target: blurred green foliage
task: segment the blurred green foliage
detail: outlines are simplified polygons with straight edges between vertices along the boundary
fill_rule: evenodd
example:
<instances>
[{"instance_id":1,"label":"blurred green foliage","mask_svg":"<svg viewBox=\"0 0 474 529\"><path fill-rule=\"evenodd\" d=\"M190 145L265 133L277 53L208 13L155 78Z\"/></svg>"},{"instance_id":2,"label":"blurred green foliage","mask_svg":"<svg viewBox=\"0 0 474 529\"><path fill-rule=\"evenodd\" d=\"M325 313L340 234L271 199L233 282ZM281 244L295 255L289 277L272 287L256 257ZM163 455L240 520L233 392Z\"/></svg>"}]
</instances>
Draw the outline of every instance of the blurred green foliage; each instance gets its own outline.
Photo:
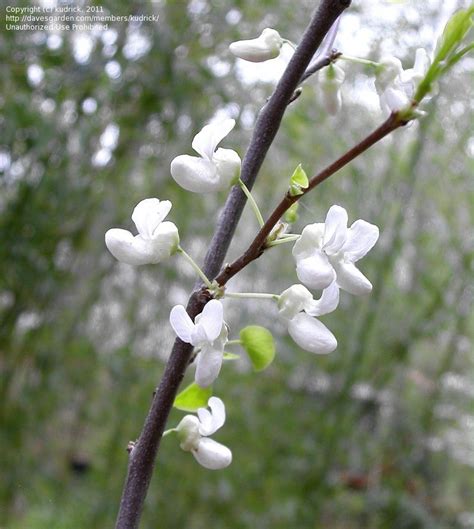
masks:
<instances>
[{"instance_id":1,"label":"blurred green foliage","mask_svg":"<svg viewBox=\"0 0 474 529\"><path fill-rule=\"evenodd\" d=\"M184 247L201 261L224 196L197 196L180 190L169 176L169 161L189 149L192 137L215 112L224 110L240 123L226 141L243 155L257 111L271 92L272 84L246 79L226 50L230 41L254 36L269 25L296 42L315 2L227 0L132 2L106 0L101 4L112 14L153 13L160 15L158 23L111 24L107 33L60 34L2 31L0 74L0 264L0 441L0 527L11 529L99 529L113 524L126 471L128 441L138 435L173 338L167 319L171 305L184 301L195 280L187 264L179 261L135 270L114 261L104 248L103 233L111 226L131 227L131 210L140 199L154 195L174 202L170 219L178 224ZM168 436L163 442L142 522L144 528L388 528L474 528L473 299L474 150L471 58L455 67L429 105L429 117L381 143L303 200L295 229L322 219L333 202L347 208L352 220L360 217L381 226L381 241L362 266L375 288L370 299L342 298L339 310L324 320L338 338L339 348L327 357L315 357L298 349L287 337L271 302L251 303L233 299L226 312L233 339L249 322L271 328L277 336L277 357L269 369L257 375L246 361L229 362L214 390L227 404L228 421L217 438L233 450L234 462L228 470L212 473L202 468ZM254 191L264 213L271 210L299 162L311 175L374 127L383 119L368 99L372 81L358 65L345 66L344 109L336 118L326 116L320 102L316 77L305 85L302 96L290 108ZM411 66L415 47L429 45L444 13L441 2L388 4L374 10L369 2L356 3L345 16L337 45L347 52L364 36L370 58L394 51ZM279 292L297 280L288 248L276 247L235 280L233 290ZM230 256L236 256L256 231L255 219L246 210ZM176 425L183 413L174 409L169 426Z\"/></svg>"}]
</instances>

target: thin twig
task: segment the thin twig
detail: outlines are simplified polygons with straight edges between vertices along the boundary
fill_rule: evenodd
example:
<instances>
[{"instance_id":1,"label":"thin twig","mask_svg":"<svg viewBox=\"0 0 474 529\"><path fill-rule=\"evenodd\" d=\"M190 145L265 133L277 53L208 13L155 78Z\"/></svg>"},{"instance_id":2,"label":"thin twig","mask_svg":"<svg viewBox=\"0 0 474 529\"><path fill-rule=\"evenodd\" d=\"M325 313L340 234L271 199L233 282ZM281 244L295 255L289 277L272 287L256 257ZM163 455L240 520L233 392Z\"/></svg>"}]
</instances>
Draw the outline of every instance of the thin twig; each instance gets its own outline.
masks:
<instances>
[{"instance_id":1,"label":"thin twig","mask_svg":"<svg viewBox=\"0 0 474 529\"><path fill-rule=\"evenodd\" d=\"M276 207L247 250L238 258L232 263L226 266L222 272L216 277L216 281L219 285L224 286L230 278L234 276L251 262L259 257L263 253L266 248L266 241L272 230L290 206L296 202L322 182L338 171L359 155L393 131L405 124L396 113L390 115L388 119L379 127L360 142L327 167L310 179L308 187L300 195L291 196L288 192Z\"/></svg>"},{"instance_id":2,"label":"thin twig","mask_svg":"<svg viewBox=\"0 0 474 529\"><path fill-rule=\"evenodd\" d=\"M301 79L300 83L302 83L310 77L319 71L323 68L329 66L333 62L337 60L337 59L342 53L336 50L332 50L330 54L322 57L316 61L306 70Z\"/></svg>"},{"instance_id":3,"label":"thin twig","mask_svg":"<svg viewBox=\"0 0 474 529\"><path fill-rule=\"evenodd\" d=\"M174 399L187 367L193 349L191 345L176 339L162 378L145 421L141 434L129 457L128 470L115 529L137 529L152 474L159 445ZM242 164L241 178L249 190L251 190L264 159L278 131L285 110L307 67L323 39L337 18L350 4L350 0L321 0L318 8L313 17L275 90L273 95L260 113L247 151ZM207 253L203 268L204 274L211 279L215 277L221 268L246 202L246 198L240 187L234 186L228 197ZM192 319L200 313L209 299L209 295L204 290L199 289L194 291L188 302L187 311Z\"/></svg>"}]
</instances>

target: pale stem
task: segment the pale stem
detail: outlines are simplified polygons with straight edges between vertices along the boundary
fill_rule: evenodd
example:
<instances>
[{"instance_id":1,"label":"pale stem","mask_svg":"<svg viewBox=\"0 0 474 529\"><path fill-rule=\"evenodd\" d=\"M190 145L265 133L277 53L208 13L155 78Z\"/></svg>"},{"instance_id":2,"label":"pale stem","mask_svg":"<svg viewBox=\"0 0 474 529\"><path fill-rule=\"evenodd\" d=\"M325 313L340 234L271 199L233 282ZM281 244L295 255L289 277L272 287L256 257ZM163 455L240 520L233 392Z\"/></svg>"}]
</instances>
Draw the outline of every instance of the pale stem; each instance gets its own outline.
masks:
<instances>
[{"instance_id":1,"label":"pale stem","mask_svg":"<svg viewBox=\"0 0 474 529\"><path fill-rule=\"evenodd\" d=\"M225 292L225 297L236 298L260 299L270 299L276 301L278 301L280 297L279 295L268 293L239 293Z\"/></svg>"},{"instance_id":2,"label":"pale stem","mask_svg":"<svg viewBox=\"0 0 474 529\"><path fill-rule=\"evenodd\" d=\"M370 60L352 56L344 54L338 56L338 60L344 60L352 62L370 66L374 67L378 67L379 63Z\"/></svg>"},{"instance_id":3,"label":"pale stem","mask_svg":"<svg viewBox=\"0 0 474 529\"><path fill-rule=\"evenodd\" d=\"M162 437L168 436L170 434L178 431L177 428L173 428L169 429L163 432Z\"/></svg>"},{"instance_id":4,"label":"pale stem","mask_svg":"<svg viewBox=\"0 0 474 529\"><path fill-rule=\"evenodd\" d=\"M246 196L254 212L260 227L264 227L264 221L260 211L257 204L252 195L250 191L242 180L239 177L238 184Z\"/></svg>"},{"instance_id":5,"label":"pale stem","mask_svg":"<svg viewBox=\"0 0 474 529\"><path fill-rule=\"evenodd\" d=\"M180 253L183 257L187 258L186 259L196 272L203 281L207 288L212 288L212 284L211 282L199 266L185 250L180 246L178 246L177 253Z\"/></svg>"},{"instance_id":6,"label":"pale stem","mask_svg":"<svg viewBox=\"0 0 474 529\"><path fill-rule=\"evenodd\" d=\"M288 235L290 236L283 237L271 242L266 245L268 247L276 246L281 244L290 243L295 241L301 236L299 235Z\"/></svg>"},{"instance_id":7,"label":"pale stem","mask_svg":"<svg viewBox=\"0 0 474 529\"><path fill-rule=\"evenodd\" d=\"M292 47L294 51L297 47L296 44L291 41L287 39L282 39L283 43L285 43Z\"/></svg>"},{"instance_id":8,"label":"pale stem","mask_svg":"<svg viewBox=\"0 0 474 529\"><path fill-rule=\"evenodd\" d=\"M235 340L230 340L225 344L228 345L240 345L242 343L240 339L233 339Z\"/></svg>"}]
</instances>

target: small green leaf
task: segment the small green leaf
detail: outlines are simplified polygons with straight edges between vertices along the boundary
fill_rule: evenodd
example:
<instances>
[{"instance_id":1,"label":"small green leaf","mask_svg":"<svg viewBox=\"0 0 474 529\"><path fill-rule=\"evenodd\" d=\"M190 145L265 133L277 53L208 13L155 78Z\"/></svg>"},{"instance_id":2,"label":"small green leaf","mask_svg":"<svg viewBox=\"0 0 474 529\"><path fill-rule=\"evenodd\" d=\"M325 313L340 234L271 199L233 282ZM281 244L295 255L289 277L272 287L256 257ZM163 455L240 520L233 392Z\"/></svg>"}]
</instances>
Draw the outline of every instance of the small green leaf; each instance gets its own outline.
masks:
<instances>
[{"instance_id":1,"label":"small green leaf","mask_svg":"<svg viewBox=\"0 0 474 529\"><path fill-rule=\"evenodd\" d=\"M275 356L275 344L272 334L267 329L260 326L251 325L246 327L240 331L240 336L241 342L249 357L255 371L260 371L266 369L272 362Z\"/></svg>"},{"instance_id":2,"label":"small green leaf","mask_svg":"<svg viewBox=\"0 0 474 529\"><path fill-rule=\"evenodd\" d=\"M459 45L466 35L472 25L472 21L471 18L474 12L474 8L472 8L459 10L453 14L447 23L440 39L436 55L436 59L440 61L445 59L450 52Z\"/></svg>"},{"instance_id":3,"label":"small green leaf","mask_svg":"<svg viewBox=\"0 0 474 529\"><path fill-rule=\"evenodd\" d=\"M299 207L299 203L295 202L287 209L284 216L284 220L290 224L291 224L295 223L298 219L298 214L297 212Z\"/></svg>"},{"instance_id":4,"label":"small green leaf","mask_svg":"<svg viewBox=\"0 0 474 529\"><path fill-rule=\"evenodd\" d=\"M193 412L202 407L206 407L209 399L212 395L212 387L202 388L195 383L192 383L179 393L175 399L173 406L179 410Z\"/></svg>"},{"instance_id":5,"label":"small green leaf","mask_svg":"<svg viewBox=\"0 0 474 529\"><path fill-rule=\"evenodd\" d=\"M459 50L462 45L464 39L473 25L472 17L474 14L474 6L467 9L459 10L453 14L446 25L442 35L439 40L433 61L426 74L419 84L413 98L415 102L420 103L422 100L432 89L433 84L466 54L472 50L471 43Z\"/></svg>"},{"instance_id":6,"label":"small green leaf","mask_svg":"<svg viewBox=\"0 0 474 529\"><path fill-rule=\"evenodd\" d=\"M307 175L301 165L299 164L292 175L290 179L290 195L293 196L301 195L304 190L308 188L309 182Z\"/></svg>"}]
</instances>

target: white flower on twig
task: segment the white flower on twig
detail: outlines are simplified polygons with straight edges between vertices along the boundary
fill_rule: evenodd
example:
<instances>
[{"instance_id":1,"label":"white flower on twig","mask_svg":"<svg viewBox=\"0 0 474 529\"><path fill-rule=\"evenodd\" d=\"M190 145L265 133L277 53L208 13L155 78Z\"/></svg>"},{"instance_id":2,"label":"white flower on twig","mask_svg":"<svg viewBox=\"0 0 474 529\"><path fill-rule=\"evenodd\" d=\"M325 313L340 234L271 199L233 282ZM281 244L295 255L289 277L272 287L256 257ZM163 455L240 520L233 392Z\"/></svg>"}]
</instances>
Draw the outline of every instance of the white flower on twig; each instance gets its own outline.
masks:
<instances>
[{"instance_id":1,"label":"white flower on twig","mask_svg":"<svg viewBox=\"0 0 474 529\"><path fill-rule=\"evenodd\" d=\"M193 138L192 147L200 156L181 155L173 159L171 163L171 175L180 186L189 191L199 193L208 193L227 189L236 182L240 174L241 161L238 153L233 150L220 148L216 150L217 146L231 131L235 125L235 120L227 119L221 122L208 124Z\"/></svg>"},{"instance_id":2,"label":"white flower on twig","mask_svg":"<svg viewBox=\"0 0 474 529\"><path fill-rule=\"evenodd\" d=\"M227 447L208 437L214 433L225 424L225 407L223 401L216 397L211 397L208 402L211 412L205 408L199 408L197 412L198 417L191 415L187 415L181 420L176 429L180 443L180 447L185 451L191 452L197 461L204 467L208 469L215 470L222 469L230 465L232 461L232 453Z\"/></svg>"},{"instance_id":3,"label":"white flower on twig","mask_svg":"<svg viewBox=\"0 0 474 529\"><path fill-rule=\"evenodd\" d=\"M324 223L317 223L306 226L293 248L293 253L296 263L296 269L299 280L309 288L318 289L325 289L335 280L338 287L354 295L363 295L371 292L372 286L370 282L357 268L354 263L363 258L375 244L379 236L379 231L378 227L363 220L356 220L349 229L347 226L348 218L346 210L340 206L334 205L329 209Z\"/></svg>"},{"instance_id":4,"label":"white flower on twig","mask_svg":"<svg viewBox=\"0 0 474 529\"><path fill-rule=\"evenodd\" d=\"M195 319L194 324L182 305L177 305L171 310L170 317L170 323L178 337L183 341L192 345L200 350L196 360L196 369L195 380L198 385L202 387L207 387L211 385L217 377L220 371L222 365L224 348L227 341L228 330L223 318L223 308L221 302L217 300L212 300L207 303L202 312Z\"/></svg>"},{"instance_id":5,"label":"white flower on twig","mask_svg":"<svg viewBox=\"0 0 474 529\"><path fill-rule=\"evenodd\" d=\"M324 290L319 300L314 300L310 291L302 285L296 284L290 287L281 294L278 302L280 315L288 320L288 331L293 340L303 349L318 354L327 354L333 351L337 346L337 340L330 330L320 321L316 317L332 312L337 308L339 300L339 289L335 281Z\"/></svg>"},{"instance_id":6,"label":"white flower on twig","mask_svg":"<svg viewBox=\"0 0 474 529\"><path fill-rule=\"evenodd\" d=\"M169 257L176 252L179 242L178 230L173 222L162 222L171 209L172 205L170 201L161 201L156 198L149 198L141 201L134 209L132 219L138 231L138 235L134 236L127 230L115 228L107 231L105 235L105 242L108 249L116 259L122 262L133 265L155 264Z\"/></svg>"},{"instance_id":7,"label":"white flower on twig","mask_svg":"<svg viewBox=\"0 0 474 529\"><path fill-rule=\"evenodd\" d=\"M425 49L420 48L416 51L414 67L403 71L402 64L398 58L389 56L384 58L379 62L380 66L380 70L376 78L375 83L376 89L380 99L380 104L383 111L388 113L398 111L410 105L417 86L424 77L430 65L430 60Z\"/></svg>"},{"instance_id":8,"label":"white flower on twig","mask_svg":"<svg viewBox=\"0 0 474 529\"><path fill-rule=\"evenodd\" d=\"M342 105L341 86L345 78L345 72L336 64L331 64L320 73L320 82L323 98L323 103L328 113L334 115L340 110Z\"/></svg>"}]
</instances>

